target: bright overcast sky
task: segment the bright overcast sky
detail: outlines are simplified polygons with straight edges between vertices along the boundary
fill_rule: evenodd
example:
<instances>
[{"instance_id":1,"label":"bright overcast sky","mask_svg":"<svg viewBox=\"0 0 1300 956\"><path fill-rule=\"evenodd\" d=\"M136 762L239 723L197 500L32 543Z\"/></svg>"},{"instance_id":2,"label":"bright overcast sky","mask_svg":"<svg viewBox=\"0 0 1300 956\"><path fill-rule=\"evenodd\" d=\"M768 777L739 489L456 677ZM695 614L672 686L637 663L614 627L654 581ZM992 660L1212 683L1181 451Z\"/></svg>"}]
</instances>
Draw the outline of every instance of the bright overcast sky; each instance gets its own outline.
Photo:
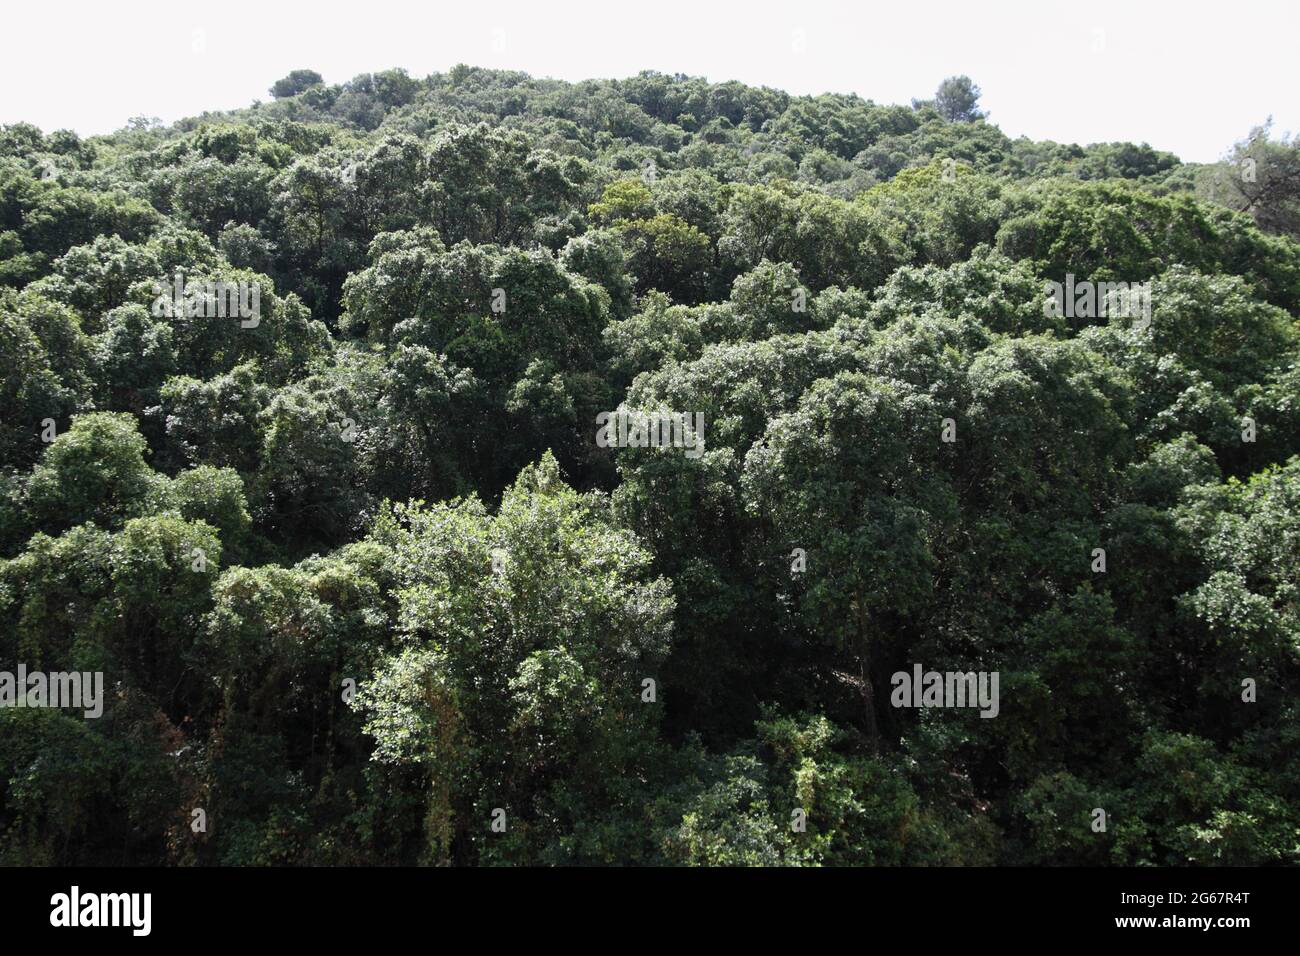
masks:
<instances>
[{"instance_id":1,"label":"bright overcast sky","mask_svg":"<svg viewBox=\"0 0 1300 956\"><path fill-rule=\"evenodd\" d=\"M0 73L0 124L28 120L47 130L69 127L84 135L113 131L138 114L170 121L209 110L246 106L292 68L315 68L330 82L342 82L359 73L401 66L419 78L461 62L571 80L630 76L644 69L771 86L796 94L849 91L884 104L930 96L943 76L966 72L983 88L983 106L1005 133L1063 142L1146 141L1190 161L1211 161L1271 114L1277 131L1300 130L1300 1L1248 0L1238 3L1029 0L1023 3L827 0L774 3L763 0L607 0L603 2L458 0L452 3L318 0L314 2L72 2L6 3Z\"/></svg>"}]
</instances>

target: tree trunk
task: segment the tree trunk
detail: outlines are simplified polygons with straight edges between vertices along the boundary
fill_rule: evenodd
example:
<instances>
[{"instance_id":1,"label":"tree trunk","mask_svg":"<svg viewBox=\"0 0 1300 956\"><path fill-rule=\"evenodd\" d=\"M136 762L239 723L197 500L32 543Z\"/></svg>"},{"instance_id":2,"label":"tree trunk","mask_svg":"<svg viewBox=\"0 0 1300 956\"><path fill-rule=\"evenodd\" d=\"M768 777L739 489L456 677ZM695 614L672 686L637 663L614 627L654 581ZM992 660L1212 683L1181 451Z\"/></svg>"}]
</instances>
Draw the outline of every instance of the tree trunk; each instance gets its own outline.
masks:
<instances>
[{"instance_id":1,"label":"tree trunk","mask_svg":"<svg viewBox=\"0 0 1300 956\"><path fill-rule=\"evenodd\" d=\"M878 725L875 712L875 695L871 677L869 633L866 614L860 594L855 594L854 603L856 630L857 655L865 719L864 726L873 754L879 752L879 738Z\"/></svg>"}]
</instances>

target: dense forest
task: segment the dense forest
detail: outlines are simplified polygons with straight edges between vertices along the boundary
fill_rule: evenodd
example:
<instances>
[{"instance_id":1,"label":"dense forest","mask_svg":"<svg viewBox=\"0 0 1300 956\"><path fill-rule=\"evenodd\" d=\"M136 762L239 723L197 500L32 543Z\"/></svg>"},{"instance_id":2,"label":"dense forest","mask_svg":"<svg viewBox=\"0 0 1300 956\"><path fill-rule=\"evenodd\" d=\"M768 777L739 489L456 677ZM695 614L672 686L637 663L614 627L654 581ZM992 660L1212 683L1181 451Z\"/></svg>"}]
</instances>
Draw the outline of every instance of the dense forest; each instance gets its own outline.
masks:
<instances>
[{"instance_id":1,"label":"dense forest","mask_svg":"<svg viewBox=\"0 0 1300 956\"><path fill-rule=\"evenodd\" d=\"M166 125L141 117L113 135L87 138L19 123L0 132L0 671L102 673L102 714L44 705L0 707L0 863L13 864L1203 865L1300 863L1300 143L1259 126L1208 166L1132 143L1069 145L1009 138L980 111L978 87L954 76L930 98L899 106L658 74L576 84L463 66L419 80L395 69L334 85L303 69L275 83L266 102ZM896 677L929 672L996 675L994 707L915 705ZM1146 301L1128 310L1093 285L1122 283Z\"/></svg>"}]
</instances>

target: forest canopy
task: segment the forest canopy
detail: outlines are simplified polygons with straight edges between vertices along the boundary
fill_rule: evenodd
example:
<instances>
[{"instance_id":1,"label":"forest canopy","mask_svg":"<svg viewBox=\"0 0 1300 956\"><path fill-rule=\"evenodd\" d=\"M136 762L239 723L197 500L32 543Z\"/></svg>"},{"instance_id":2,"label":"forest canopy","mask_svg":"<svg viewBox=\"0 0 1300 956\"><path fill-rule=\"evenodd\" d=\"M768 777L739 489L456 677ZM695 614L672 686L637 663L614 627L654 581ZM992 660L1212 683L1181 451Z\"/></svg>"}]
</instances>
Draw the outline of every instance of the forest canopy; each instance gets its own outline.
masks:
<instances>
[{"instance_id":1,"label":"forest canopy","mask_svg":"<svg viewBox=\"0 0 1300 956\"><path fill-rule=\"evenodd\" d=\"M1144 143L1063 144L1008 138L979 107L979 86L961 76L906 106L656 73L572 83L462 65L421 79L393 69L332 85L312 69L293 70L251 107L87 138L19 123L0 130L0 673L102 673L102 714L39 706L0 706L0 863L14 864L1256 865L1300 861L1300 144L1259 126L1213 165L1187 164ZM928 673L978 676L982 707L935 705L921 687Z\"/></svg>"}]
</instances>

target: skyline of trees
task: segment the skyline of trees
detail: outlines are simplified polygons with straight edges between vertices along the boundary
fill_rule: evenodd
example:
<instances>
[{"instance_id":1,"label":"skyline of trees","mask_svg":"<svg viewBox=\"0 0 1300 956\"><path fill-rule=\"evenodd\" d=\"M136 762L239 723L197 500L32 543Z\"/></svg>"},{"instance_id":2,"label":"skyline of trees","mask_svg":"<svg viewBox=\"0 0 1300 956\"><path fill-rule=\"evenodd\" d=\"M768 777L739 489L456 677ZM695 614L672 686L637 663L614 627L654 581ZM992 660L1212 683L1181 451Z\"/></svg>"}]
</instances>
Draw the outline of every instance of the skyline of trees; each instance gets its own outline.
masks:
<instances>
[{"instance_id":1,"label":"skyline of trees","mask_svg":"<svg viewBox=\"0 0 1300 956\"><path fill-rule=\"evenodd\" d=\"M6 864L347 865L1259 865L1300 863L1300 343L1300 233L1291 183L1300 143L1253 129L1221 164L1191 165L1142 144L1067 145L1008 138L980 110L970 78L948 78L933 98L906 107L656 74L573 84L463 65L419 80L395 69L332 85L304 69L275 82L270 103L86 139L21 124L0 128L0 658L0 669L103 671L109 699L99 720L52 709L0 708L0 861ZM925 670L1000 674L998 712L891 705L891 674ZM597 416L618 408L702 415L701 452L598 444ZM165 314L156 304L178 281L254 287L258 314ZM1045 287L1067 281L1142 285L1147 314L1045 308Z\"/></svg>"}]
</instances>

